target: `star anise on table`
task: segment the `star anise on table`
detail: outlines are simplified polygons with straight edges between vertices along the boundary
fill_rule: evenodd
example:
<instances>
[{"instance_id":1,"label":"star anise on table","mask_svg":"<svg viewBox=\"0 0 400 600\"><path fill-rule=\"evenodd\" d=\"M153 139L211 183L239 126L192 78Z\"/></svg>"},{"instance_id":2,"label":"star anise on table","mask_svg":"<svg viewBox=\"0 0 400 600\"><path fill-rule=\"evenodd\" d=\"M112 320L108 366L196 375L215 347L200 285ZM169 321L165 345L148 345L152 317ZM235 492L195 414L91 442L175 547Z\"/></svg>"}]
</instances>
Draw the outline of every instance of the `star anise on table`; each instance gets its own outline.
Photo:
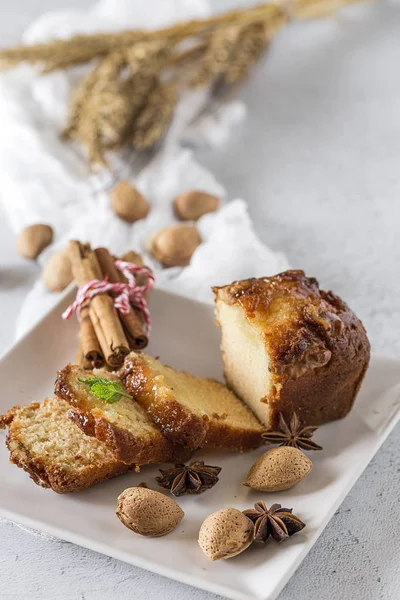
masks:
<instances>
[{"instance_id":1,"label":"star anise on table","mask_svg":"<svg viewBox=\"0 0 400 600\"><path fill-rule=\"evenodd\" d=\"M282 508L280 504L274 504L268 509L263 501L259 501L254 505L254 509L245 510L243 513L254 522L254 540L265 543L270 536L277 542L281 542L300 531L306 526L297 516L292 514L292 509Z\"/></svg>"},{"instance_id":2,"label":"star anise on table","mask_svg":"<svg viewBox=\"0 0 400 600\"><path fill-rule=\"evenodd\" d=\"M175 464L175 467L165 470L160 470L161 476L155 478L160 486L170 490L174 496L181 496L187 494L199 494L213 487L218 482L218 478L221 468L216 466L205 465L203 461L195 461L189 465L179 464Z\"/></svg>"},{"instance_id":3,"label":"star anise on table","mask_svg":"<svg viewBox=\"0 0 400 600\"><path fill-rule=\"evenodd\" d=\"M308 451L315 450L322 450L323 448L310 439L318 428L317 426L310 426L301 428L299 420L295 412L294 411L288 424L280 412L278 430L265 432L262 436L265 441L270 444L278 444L282 446L289 446Z\"/></svg>"}]
</instances>

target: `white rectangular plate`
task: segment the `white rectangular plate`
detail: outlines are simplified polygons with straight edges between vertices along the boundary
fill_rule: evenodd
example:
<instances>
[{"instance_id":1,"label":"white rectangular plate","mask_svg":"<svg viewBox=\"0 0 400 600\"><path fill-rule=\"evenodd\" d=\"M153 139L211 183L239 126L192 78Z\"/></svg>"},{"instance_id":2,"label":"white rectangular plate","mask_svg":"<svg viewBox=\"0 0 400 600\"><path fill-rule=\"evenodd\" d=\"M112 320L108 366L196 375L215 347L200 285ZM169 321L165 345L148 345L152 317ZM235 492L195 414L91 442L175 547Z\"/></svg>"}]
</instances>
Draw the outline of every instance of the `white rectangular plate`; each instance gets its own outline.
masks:
<instances>
[{"instance_id":1,"label":"white rectangular plate","mask_svg":"<svg viewBox=\"0 0 400 600\"><path fill-rule=\"evenodd\" d=\"M62 496L36 486L23 471L8 463L8 454L4 445L4 436L0 431L0 515L80 545L188 584L237 600L270 600L276 597L312 546L341 502L398 420L400 409L400 361L374 357L353 411L344 420L321 427L315 435L315 440L324 447L324 451L311 454L314 465L311 475L290 491L274 494L256 493L241 485L250 466L266 450L262 448L248 454L198 453L198 457L222 467L219 485L199 496L186 496L178 500L186 515L177 529L167 536L154 539L137 536L122 526L115 515L116 499L123 489L145 481L155 490L157 467L144 467L140 474L128 474L94 487L84 493ZM0 399L0 413L4 412L12 405L37 401L52 393L56 371L75 358L77 323L61 321L60 315L73 296L69 292L51 312L7 354L0 365L2 392ZM149 354L160 356L166 363L201 376L222 377L219 347L219 332L215 324L211 307L160 291L154 291L151 302L153 330ZM261 498L269 505L278 502L290 508L308 525L304 530L280 546L271 541L264 547L253 547L240 556L228 561L210 562L202 553L197 543L197 536L201 523L208 514L224 507L249 508Z\"/></svg>"}]
</instances>

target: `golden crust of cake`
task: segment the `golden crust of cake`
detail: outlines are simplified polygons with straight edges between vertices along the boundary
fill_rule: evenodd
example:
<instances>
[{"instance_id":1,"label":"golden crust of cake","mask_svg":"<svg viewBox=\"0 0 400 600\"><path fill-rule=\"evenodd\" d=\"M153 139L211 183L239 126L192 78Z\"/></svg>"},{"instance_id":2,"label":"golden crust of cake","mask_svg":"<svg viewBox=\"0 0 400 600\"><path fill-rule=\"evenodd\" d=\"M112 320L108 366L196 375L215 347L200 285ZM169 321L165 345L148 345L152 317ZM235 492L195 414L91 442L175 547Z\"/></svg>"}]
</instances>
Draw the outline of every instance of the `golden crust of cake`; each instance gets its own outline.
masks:
<instances>
[{"instance_id":1,"label":"golden crust of cake","mask_svg":"<svg viewBox=\"0 0 400 600\"><path fill-rule=\"evenodd\" d=\"M177 371L142 353L138 354L132 352L126 359L119 373L126 388L150 414L154 422L168 438L174 442L193 449L205 446L241 451L260 446L262 427L256 418L234 394L224 384L208 378L202 379L181 371Z\"/></svg>"},{"instance_id":2,"label":"golden crust of cake","mask_svg":"<svg viewBox=\"0 0 400 600\"><path fill-rule=\"evenodd\" d=\"M68 402L72 408L69 414L71 419L76 422L85 434L96 438L107 446L114 454L117 459L129 464L143 465L148 463L169 462L179 462L188 458L189 454L182 448L173 445L154 425L145 411L136 400L128 398L122 398L116 403L108 404L94 396L84 383L80 382L78 378L85 379L93 375L108 378L118 378L115 374L104 371L86 371L77 366L69 365L58 372L55 387L55 394Z\"/></svg>"},{"instance_id":3,"label":"golden crust of cake","mask_svg":"<svg viewBox=\"0 0 400 600\"><path fill-rule=\"evenodd\" d=\"M217 320L220 302L239 307L249 323L261 333L268 358L272 392L263 400L275 408L275 426L278 413L282 412L287 418L294 409L304 424L319 424L345 416L350 410L369 363L370 345L362 323L346 304L332 292L320 290L316 279L307 277L302 270L290 270L274 276L235 282L226 286L212 288L216 295ZM229 373L225 373L227 377L229 385Z\"/></svg>"},{"instance_id":4,"label":"golden crust of cake","mask_svg":"<svg viewBox=\"0 0 400 600\"><path fill-rule=\"evenodd\" d=\"M0 419L0 425L9 427L6 439L6 444L10 452L10 461L26 471L37 485L52 489L59 494L82 491L90 486L130 470L129 466L117 460L105 445L93 438L87 436L68 418L69 404L58 398L47 398L41 403L35 403L25 406L16 406Z\"/></svg>"}]
</instances>

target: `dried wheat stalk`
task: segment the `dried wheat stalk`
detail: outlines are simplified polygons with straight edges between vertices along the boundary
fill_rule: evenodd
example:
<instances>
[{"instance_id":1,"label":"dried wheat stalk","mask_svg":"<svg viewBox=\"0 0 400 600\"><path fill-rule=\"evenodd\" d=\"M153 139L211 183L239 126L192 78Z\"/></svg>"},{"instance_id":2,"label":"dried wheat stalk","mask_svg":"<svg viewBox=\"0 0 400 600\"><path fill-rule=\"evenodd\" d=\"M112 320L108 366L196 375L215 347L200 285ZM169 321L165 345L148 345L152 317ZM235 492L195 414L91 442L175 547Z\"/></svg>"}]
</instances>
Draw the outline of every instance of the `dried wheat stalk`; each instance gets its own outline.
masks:
<instances>
[{"instance_id":1,"label":"dried wheat stalk","mask_svg":"<svg viewBox=\"0 0 400 600\"><path fill-rule=\"evenodd\" d=\"M163 136L172 118L174 109L178 96L179 88L179 84L172 80L166 83L159 82L148 98L146 105L139 114L135 124L132 140L132 145L138 149L145 149L150 147Z\"/></svg>"},{"instance_id":2,"label":"dried wheat stalk","mask_svg":"<svg viewBox=\"0 0 400 600\"><path fill-rule=\"evenodd\" d=\"M24 61L41 65L43 72L69 68L95 60L97 61L93 69L78 85L71 100L68 121L62 135L66 139L77 139L85 147L90 163L94 166L107 166L106 153L110 150L117 150L127 143L138 149L150 148L164 135L173 117L174 109L184 88L237 83L246 77L251 67L267 48L273 36L291 19L318 18L329 15L344 6L360 0L276 0L249 8L233 10L204 20L190 21L154 31L135 30L109 34L76 35L68 40L56 40L48 43L17 47L0 51L0 67L7 68Z\"/></svg>"}]
</instances>

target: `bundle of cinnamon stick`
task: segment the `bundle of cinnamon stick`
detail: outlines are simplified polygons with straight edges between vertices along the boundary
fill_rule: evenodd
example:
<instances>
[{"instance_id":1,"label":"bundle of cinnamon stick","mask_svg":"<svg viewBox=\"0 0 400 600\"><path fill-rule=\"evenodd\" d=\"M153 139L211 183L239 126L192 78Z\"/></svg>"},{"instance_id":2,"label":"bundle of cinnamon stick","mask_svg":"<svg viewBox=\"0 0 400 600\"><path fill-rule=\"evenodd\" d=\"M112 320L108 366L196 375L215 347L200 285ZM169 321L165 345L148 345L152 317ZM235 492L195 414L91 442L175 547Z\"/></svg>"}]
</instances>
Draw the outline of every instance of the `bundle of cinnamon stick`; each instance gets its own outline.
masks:
<instances>
[{"instance_id":1,"label":"bundle of cinnamon stick","mask_svg":"<svg viewBox=\"0 0 400 600\"><path fill-rule=\"evenodd\" d=\"M121 366L125 357L130 351L144 348L148 343L143 316L132 306L128 314L119 313L115 308L112 296L108 294L102 294L94 297L81 308L80 333L80 343L77 355L76 362L86 369L99 368L105 366L115 369ZM118 271L114 265L115 259L106 248L92 249L89 244L83 244L77 241L70 241L69 252L74 279L79 286L93 280L103 280L107 275L109 283L127 282L123 274ZM121 256L122 260L133 263L139 266L144 266L142 258L139 254L131 251ZM145 285L145 276L139 274L136 281L140 285Z\"/></svg>"}]
</instances>

